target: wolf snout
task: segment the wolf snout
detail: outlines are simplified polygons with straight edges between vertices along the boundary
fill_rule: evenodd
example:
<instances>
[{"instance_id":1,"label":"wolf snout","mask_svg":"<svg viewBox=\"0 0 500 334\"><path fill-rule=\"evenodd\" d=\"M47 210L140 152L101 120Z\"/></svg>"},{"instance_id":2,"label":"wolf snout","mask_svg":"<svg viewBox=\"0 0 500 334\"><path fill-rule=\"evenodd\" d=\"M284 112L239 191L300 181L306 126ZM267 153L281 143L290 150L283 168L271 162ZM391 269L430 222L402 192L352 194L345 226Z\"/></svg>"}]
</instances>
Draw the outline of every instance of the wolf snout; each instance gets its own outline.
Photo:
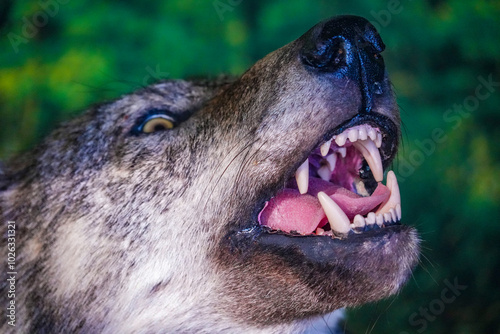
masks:
<instances>
[{"instance_id":1,"label":"wolf snout","mask_svg":"<svg viewBox=\"0 0 500 334\"><path fill-rule=\"evenodd\" d=\"M372 108L374 95L379 95L383 94L382 82L385 75L385 66L380 53L386 48L374 26L363 18L356 16L341 16L329 19L320 23L311 29L304 37L304 44L301 50L301 59L304 65L320 75L328 74L354 81L362 92L362 104L360 112L370 112Z\"/></svg>"}]
</instances>

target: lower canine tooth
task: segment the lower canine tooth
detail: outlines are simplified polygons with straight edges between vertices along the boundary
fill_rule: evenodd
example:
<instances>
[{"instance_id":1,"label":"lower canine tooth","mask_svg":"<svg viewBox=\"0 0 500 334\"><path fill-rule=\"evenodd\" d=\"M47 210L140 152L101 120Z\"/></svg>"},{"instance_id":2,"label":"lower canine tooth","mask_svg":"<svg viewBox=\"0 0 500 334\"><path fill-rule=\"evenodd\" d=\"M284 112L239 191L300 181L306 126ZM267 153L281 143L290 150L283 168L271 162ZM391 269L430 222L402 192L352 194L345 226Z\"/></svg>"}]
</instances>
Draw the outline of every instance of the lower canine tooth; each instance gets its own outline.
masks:
<instances>
[{"instance_id":1,"label":"lower canine tooth","mask_svg":"<svg viewBox=\"0 0 500 334\"><path fill-rule=\"evenodd\" d=\"M388 212L392 208L397 208L399 204L399 209L401 212L401 201L399 187L395 174L392 170L387 173L387 181L386 183L391 193L391 194L387 202L383 203L376 213L384 213ZM401 214L398 215L401 216Z\"/></svg>"},{"instance_id":2,"label":"lower canine tooth","mask_svg":"<svg viewBox=\"0 0 500 334\"><path fill-rule=\"evenodd\" d=\"M350 222L347 216L343 211L327 194L323 192L319 192L317 196L320 203L327 217L330 224L332 230L338 233L345 234L349 233L350 227Z\"/></svg>"},{"instance_id":3,"label":"lower canine tooth","mask_svg":"<svg viewBox=\"0 0 500 334\"><path fill-rule=\"evenodd\" d=\"M401 204L398 203L396 206L396 212L398 220L398 221L402 219L402 215Z\"/></svg>"},{"instance_id":4,"label":"lower canine tooth","mask_svg":"<svg viewBox=\"0 0 500 334\"><path fill-rule=\"evenodd\" d=\"M309 163L308 159L306 159L303 164L299 167L295 173L296 180L298 188L300 193L303 194L307 193L308 189L309 179Z\"/></svg>"},{"instance_id":5,"label":"lower canine tooth","mask_svg":"<svg viewBox=\"0 0 500 334\"><path fill-rule=\"evenodd\" d=\"M332 140L330 138L330 140L326 142L322 145L321 144L320 151L322 156L325 157L328 153L329 152Z\"/></svg>"}]
</instances>

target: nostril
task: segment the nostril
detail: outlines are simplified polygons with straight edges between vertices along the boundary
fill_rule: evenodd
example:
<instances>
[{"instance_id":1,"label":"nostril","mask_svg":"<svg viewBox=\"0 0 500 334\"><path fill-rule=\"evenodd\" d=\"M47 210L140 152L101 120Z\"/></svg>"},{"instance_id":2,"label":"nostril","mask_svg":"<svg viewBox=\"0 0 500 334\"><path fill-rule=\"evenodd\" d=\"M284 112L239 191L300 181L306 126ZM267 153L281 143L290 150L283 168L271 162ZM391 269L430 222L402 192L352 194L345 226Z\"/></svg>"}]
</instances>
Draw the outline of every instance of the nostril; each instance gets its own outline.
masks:
<instances>
[{"instance_id":1,"label":"nostril","mask_svg":"<svg viewBox=\"0 0 500 334\"><path fill-rule=\"evenodd\" d=\"M330 40L325 40L315 43L312 41L304 46L302 53L302 59L303 63L309 66L317 68L323 71L333 71L338 69L346 64L346 60L347 52L345 46L345 41L341 38L337 37Z\"/></svg>"}]
</instances>

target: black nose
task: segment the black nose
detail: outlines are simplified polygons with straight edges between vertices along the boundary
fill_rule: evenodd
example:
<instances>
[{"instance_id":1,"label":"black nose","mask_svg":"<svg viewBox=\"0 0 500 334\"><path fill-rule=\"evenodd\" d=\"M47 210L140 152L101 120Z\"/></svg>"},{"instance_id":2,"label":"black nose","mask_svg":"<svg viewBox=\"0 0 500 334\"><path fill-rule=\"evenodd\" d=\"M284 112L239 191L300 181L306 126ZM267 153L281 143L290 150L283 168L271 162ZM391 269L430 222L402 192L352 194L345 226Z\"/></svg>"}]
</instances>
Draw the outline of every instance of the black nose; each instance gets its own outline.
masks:
<instances>
[{"instance_id":1,"label":"black nose","mask_svg":"<svg viewBox=\"0 0 500 334\"><path fill-rule=\"evenodd\" d=\"M302 61L307 66L319 72L331 73L337 77L347 78L357 83L362 93L362 105L361 112L371 112L374 94L382 94L382 83L385 73L385 67L383 59L380 54L385 47L377 31L366 19L356 16L340 16L322 22L315 26L305 35L306 40L301 52Z\"/></svg>"}]
</instances>

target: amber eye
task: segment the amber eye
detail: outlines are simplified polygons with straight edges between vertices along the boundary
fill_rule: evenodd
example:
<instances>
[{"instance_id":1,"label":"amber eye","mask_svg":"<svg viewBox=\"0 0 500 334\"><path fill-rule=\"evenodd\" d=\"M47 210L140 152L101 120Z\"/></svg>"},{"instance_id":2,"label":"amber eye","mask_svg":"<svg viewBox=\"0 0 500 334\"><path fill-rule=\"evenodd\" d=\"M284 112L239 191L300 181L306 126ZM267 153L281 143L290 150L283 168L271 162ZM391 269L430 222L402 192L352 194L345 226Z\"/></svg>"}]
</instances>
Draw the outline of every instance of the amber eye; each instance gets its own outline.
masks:
<instances>
[{"instance_id":1,"label":"amber eye","mask_svg":"<svg viewBox=\"0 0 500 334\"><path fill-rule=\"evenodd\" d=\"M174 122L168 118L164 115L155 115L150 117L146 120L144 122L141 129L143 133L153 133L153 132L165 130L174 128Z\"/></svg>"}]
</instances>

